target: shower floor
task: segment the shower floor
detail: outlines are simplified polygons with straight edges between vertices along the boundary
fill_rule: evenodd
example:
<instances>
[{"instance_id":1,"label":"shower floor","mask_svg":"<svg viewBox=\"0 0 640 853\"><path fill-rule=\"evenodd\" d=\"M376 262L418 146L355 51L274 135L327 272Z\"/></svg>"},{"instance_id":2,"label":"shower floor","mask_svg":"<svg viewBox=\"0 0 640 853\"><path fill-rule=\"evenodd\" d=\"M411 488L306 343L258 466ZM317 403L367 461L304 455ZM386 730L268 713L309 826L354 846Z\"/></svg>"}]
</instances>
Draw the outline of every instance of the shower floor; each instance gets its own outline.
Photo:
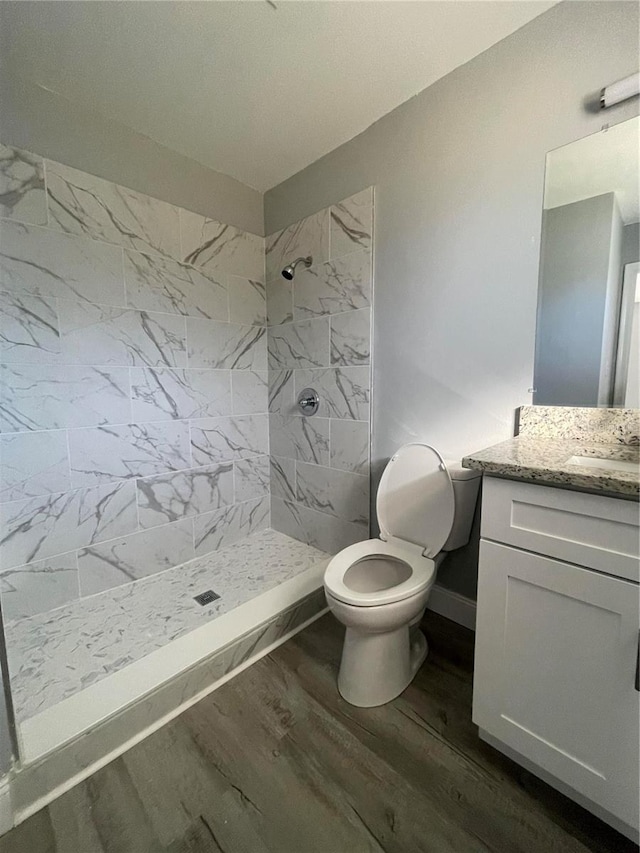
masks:
<instances>
[{"instance_id":1,"label":"shower floor","mask_svg":"<svg viewBox=\"0 0 640 853\"><path fill-rule=\"evenodd\" d=\"M49 731L58 707L79 717L76 727L80 730L80 717L88 724L92 704L103 719L107 709L112 713L185 669L260 624L267 617L284 609L322 585L322 574L329 555L273 530L262 531L217 552L131 584L64 606L48 613L7 624L5 628L14 712L26 760L43 751L29 742L31 732ZM211 589L219 598L202 606L193 597ZM269 611L260 609L262 600Z\"/></svg>"}]
</instances>

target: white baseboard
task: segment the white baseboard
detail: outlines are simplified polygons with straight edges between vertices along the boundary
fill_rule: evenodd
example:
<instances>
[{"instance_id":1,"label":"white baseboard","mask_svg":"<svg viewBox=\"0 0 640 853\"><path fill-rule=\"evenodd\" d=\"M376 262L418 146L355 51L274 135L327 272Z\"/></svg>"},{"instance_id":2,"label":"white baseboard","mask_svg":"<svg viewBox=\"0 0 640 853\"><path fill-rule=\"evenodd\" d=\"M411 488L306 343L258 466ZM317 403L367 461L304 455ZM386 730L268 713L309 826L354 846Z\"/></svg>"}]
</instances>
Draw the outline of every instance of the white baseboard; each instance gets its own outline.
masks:
<instances>
[{"instance_id":1,"label":"white baseboard","mask_svg":"<svg viewBox=\"0 0 640 853\"><path fill-rule=\"evenodd\" d=\"M428 601L427 608L475 632L476 616L476 605L475 601L439 585L435 584L430 593Z\"/></svg>"}]
</instances>

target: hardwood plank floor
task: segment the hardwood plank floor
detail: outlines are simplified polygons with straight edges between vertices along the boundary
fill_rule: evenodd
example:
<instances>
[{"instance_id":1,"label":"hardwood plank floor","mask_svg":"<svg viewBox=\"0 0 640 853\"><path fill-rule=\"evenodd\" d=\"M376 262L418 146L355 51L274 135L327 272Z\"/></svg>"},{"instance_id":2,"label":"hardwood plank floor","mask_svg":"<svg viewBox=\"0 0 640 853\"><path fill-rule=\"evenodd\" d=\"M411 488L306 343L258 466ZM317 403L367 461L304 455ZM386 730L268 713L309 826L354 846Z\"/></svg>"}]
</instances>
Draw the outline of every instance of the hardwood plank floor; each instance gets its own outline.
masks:
<instances>
[{"instance_id":1,"label":"hardwood plank floor","mask_svg":"<svg viewBox=\"0 0 640 853\"><path fill-rule=\"evenodd\" d=\"M512 853L630 853L638 847L479 740L471 719L473 634L429 612L424 623L431 652L413 684L396 701L377 709L356 709L343 701L335 688L343 631L328 615L1 839L0 853L381 853L474 853L479 850Z\"/></svg>"}]
</instances>

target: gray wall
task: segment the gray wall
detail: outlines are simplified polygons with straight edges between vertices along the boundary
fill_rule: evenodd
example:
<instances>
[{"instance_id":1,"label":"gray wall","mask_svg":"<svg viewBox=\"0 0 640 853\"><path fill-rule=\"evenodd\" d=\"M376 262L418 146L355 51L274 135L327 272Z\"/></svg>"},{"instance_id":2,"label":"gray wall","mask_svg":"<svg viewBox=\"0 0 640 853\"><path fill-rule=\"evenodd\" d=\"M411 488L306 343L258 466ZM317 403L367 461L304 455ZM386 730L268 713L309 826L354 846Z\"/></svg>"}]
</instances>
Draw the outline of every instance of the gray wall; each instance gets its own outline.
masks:
<instances>
[{"instance_id":1,"label":"gray wall","mask_svg":"<svg viewBox=\"0 0 640 853\"><path fill-rule=\"evenodd\" d=\"M613 192L544 211L535 368L535 403L542 405L598 406L605 328L605 310L608 302L613 223L619 216ZM615 281L619 285L620 264L618 252Z\"/></svg>"},{"instance_id":2,"label":"gray wall","mask_svg":"<svg viewBox=\"0 0 640 853\"><path fill-rule=\"evenodd\" d=\"M512 433L515 408L531 400L527 391L532 384L540 233L545 155L550 150L598 130L604 122L616 123L639 113L637 99L600 114L587 107L601 87L634 71L638 65L638 6L631 2L573 2L560 4L381 119L368 130L265 194L265 233L271 233L371 184L376 185L373 437L374 488L382 466L395 448L410 440L428 440L450 457L508 438ZM441 571L440 581L466 595L475 595L476 543L450 557Z\"/></svg>"},{"instance_id":3,"label":"gray wall","mask_svg":"<svg viewBox=\"0 0 640 853\"><path fill-rule=\"evenodd\" d=\"M625 226L622 230L622 248L621 253L622 255L621 262L623 266L628 263L637 262L640 258L640 227L639 223L634 223Z\"/></svg>"},{"instance_id":4,"label":"gray wall","mask_svg":"<svg viewBox=\"0 0 640 853\"><path fill-rule=\"evenodd\" d=\"M119 184L261 236L264 236L263 197L257 190L160 145L123 125L81 108L67 99L31 83L14 77L6 66L0 66L0 136L4 144L25 149Z\"/></svg>"}]
</instances>

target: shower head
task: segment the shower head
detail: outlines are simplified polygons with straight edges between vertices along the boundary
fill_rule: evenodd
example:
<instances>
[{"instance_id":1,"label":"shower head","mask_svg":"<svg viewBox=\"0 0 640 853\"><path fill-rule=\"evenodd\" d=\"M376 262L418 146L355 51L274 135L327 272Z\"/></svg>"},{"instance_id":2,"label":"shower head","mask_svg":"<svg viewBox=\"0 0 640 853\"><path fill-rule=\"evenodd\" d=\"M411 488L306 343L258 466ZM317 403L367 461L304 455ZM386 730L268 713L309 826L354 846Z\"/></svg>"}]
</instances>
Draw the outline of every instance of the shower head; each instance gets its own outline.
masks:
<instances>
[{"instance_id":1,"label":"shower head","mask_svg":"<svg viewBox=\"0 0 640 853\"><path fill-rule=\"evenodd\" d=\"M283 269L281 273L284 278L290 281L293 280L295 273L295 269L298 264L303 263L306 268L309 268L312 264L312 256L305 257L300 257L296 259L293 263L287 266Z\"/></svg>"}]
</instances>

